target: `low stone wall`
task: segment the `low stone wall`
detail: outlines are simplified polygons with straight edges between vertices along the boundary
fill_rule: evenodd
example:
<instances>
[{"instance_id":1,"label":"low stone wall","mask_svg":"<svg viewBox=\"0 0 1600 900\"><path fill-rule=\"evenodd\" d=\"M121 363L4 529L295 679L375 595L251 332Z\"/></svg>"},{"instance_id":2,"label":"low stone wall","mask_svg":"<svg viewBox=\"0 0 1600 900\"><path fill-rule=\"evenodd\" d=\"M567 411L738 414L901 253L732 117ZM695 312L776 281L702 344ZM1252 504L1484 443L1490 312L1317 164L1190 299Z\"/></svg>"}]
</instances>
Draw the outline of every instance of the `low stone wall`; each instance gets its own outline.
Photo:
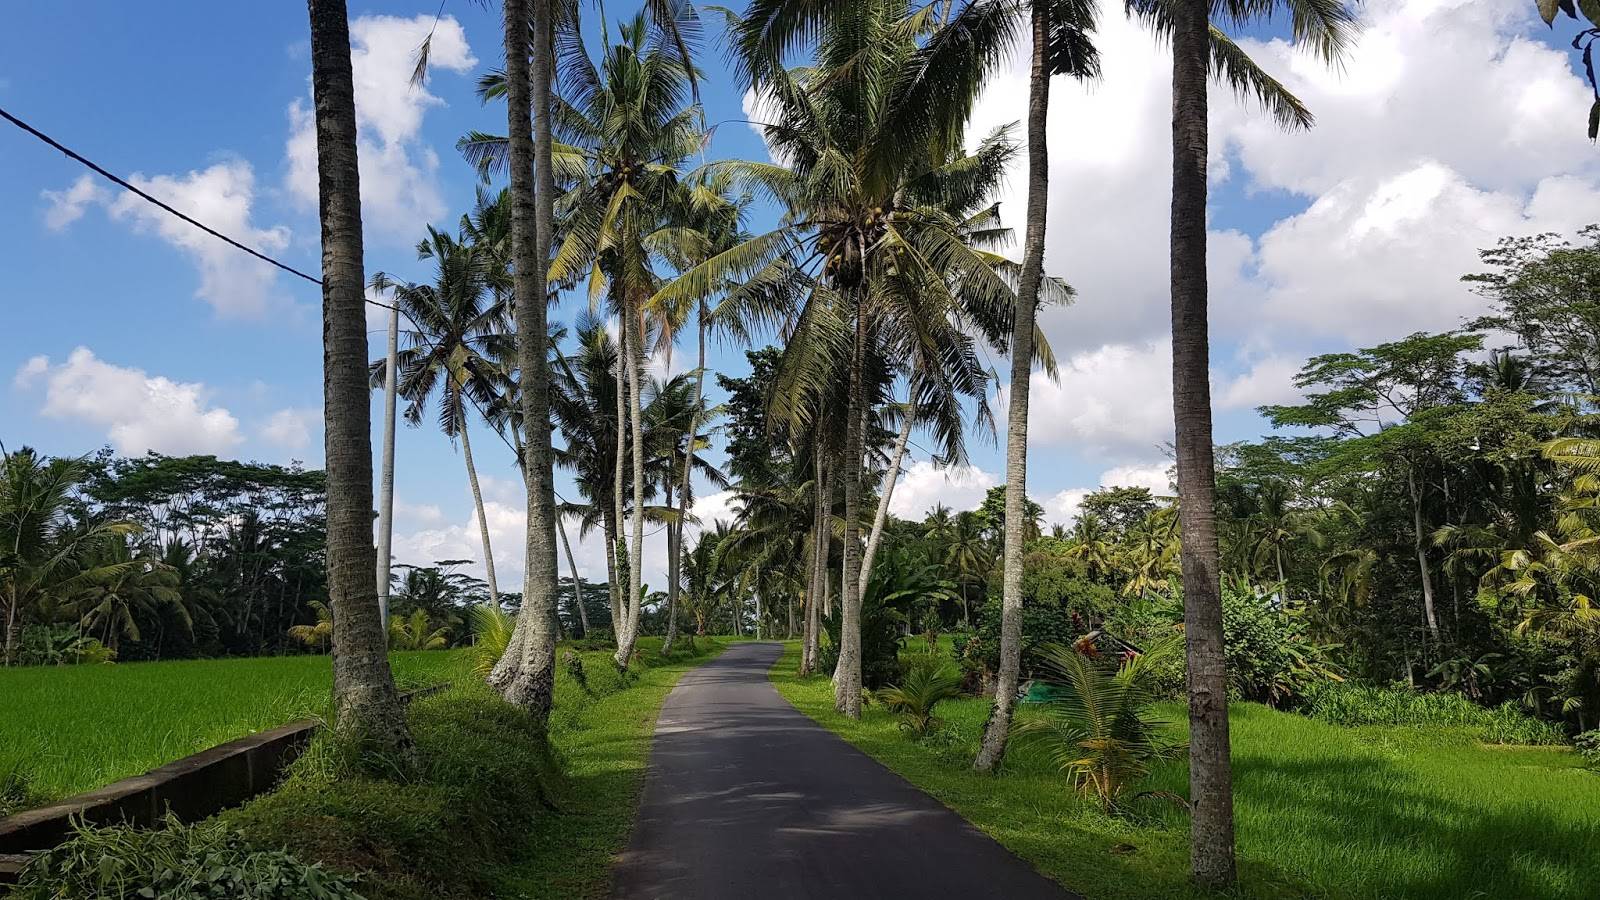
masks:
<instances>
[{"instance_id":1,"label":"low stone wall","mask_svg":"<svg viewBox=\"0 0 1600 900\"><path fill-rule=\"evenodd\" d=\"M0 884L13 880L30 853L50 848L69 837L75 819L95 825L127 824L149 828L171 812L184 821L200 820L273 788L286 767L301 754L321 722L302 720L231 741L98 789L0 819ZM406 693L407 701L443 690L447 683Z\"/></svg>"}]
</instances>

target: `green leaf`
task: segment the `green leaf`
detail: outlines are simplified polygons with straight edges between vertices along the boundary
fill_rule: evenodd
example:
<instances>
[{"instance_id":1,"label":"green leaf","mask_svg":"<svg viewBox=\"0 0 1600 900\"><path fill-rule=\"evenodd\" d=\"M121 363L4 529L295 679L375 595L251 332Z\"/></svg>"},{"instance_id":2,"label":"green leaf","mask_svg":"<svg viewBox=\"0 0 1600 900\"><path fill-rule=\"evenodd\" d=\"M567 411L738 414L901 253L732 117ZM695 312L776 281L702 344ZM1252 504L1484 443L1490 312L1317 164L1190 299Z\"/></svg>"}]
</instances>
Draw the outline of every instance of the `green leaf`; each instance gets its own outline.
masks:
<instances>
[{"instance_id":1,"label":"green leaf","mask_svg":"<svg viewBox=\"0 0 1600 900\"><path fill-rule=\"evenodd\" d=\"M1536 0L1539 12L1542 18L1547 25L1553 25L1554 18L1559 9L1558 0Z\"/></svg>"},{"instance_id":2,"label":"green leaf","mask_svg":"<svg viewBox=\"0 0 1600 900\"><path fill-rule=\"evenodd\" d=\"M1589 21L1591 24L1600 25L1600 0L1577 0L1577 7Z\"/></svg>"},{"instance_id":3,"label":"green leaf","mask_svg":"<svg viewBox=\"0 0 1600 900\"><path fill-rule=\"evenodd\" d=\"M1600 134L1600 99L1597 99L1591 106L1588 123L1588 136L1591 141L1595 141Z\"/></svg>"}]
</instances>

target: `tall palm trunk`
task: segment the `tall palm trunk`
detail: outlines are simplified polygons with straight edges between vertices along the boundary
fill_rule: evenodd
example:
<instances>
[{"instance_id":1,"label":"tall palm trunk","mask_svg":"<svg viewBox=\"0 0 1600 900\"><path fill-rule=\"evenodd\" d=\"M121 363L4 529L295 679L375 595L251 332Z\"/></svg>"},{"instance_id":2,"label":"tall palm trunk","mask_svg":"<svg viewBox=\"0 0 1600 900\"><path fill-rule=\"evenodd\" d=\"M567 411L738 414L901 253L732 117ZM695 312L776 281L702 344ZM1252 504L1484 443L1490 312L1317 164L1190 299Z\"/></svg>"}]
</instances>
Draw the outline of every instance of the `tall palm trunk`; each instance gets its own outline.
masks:
<instances>
[{"instance_id":1,"label":"tall palm trunk","mask_svg":"<svg viewBox=\"0 0 1600 900\"><path fill-rule=\"evenodd\" d=\"M676 611L680 588L684 530L691 493L690 489L699 421L699 412L703 399L704 375L706 367L706 307L702 302L697 310L698 342L696 385L687 436L687 443L680 491L675 539L670 550L668 596L669 618L668 635L663 645L663 653L669 653L676 634Z\"/></svg>"},{"instance_id":2,"label":"tall palm trunk","mask_svg":"<svg viewBox=\"0 0 1600 900\"><path fill-rule=\"evenodd\" d=\"M630 305L625 312L625 327L629 334L626 362L629 387L629 429L631 444L632 503L628 555L628 592L625 601L626 618L614 658L619 668L626 669L632 654L637 635L641 608L643 526L644 474L644 436L641 387L643 363L642 311Z\"/></svg>"},{"instance_id":3,"label":"tall palm trunk","mask_svg":"<svg viewBox=\"0 0 1600 900\"><path fill-rule=\"evenodd\" d=\"M860 568L857 544L859 540L859 496L863 455L863 425L866 389L864 367L868 319L864 295L858 298L856 327L849 374L849 393L844 460L844 531L842 557L840 648L834 676L834 703L836 709L852 719L860 718L862 682L861 637L861 597L858 587Z\"/></svg>"},{"instance_id":4,"label":"tall palm trunk","mask_svg":"<svg viewBox=\"0 0 1600 900\"><path fill-rule=\"evenodd\" d=\"M630 342L625 312L619 315L619 327L616 378L615 429L616 441L613 472L613 491L612 498L614 517L612 540L610 551L615 560L616 576L613 580L613 604L616 609L613 636L619 650L626 626L627 600L622 570L627 563L628 555L626 539L621 532L625 520L624 493L623 487L629 425L626 409L629 402L628 381L626 370Z\"/></svg>"},{"instance_id":5,"label":"tall palm trunk","mask_svg":"<svg viewBox=\"0 0 1600 900\"><path fill-rule=\"evenodd\" d=\"M486 578L491 606L496 609L500 608L499 594L490 538L480 486L471 449L468 425L463 417L460 432L464 459L475 508L483 551Z\"/></svg>"},{"instance_id":6,"label":"tall palm trunk","mask_svg":"<svg viewBox=\"0 0 1600 900\"><path fill-rule=\"evenodd\" d=\"M827 489L819 426L816 446L813 451L813 483L814 503L813 526L813 557L806 597L800 675L812 675L816 666L823 587L825 583L829 541L826 516Z\"/></svg>"},{"instance_id":7,"label":"tall palm trunk","mask_svg":"<svg viewBox=\"0 0 1600 900\"><path fill-rule=\"evenodd\" d=\"M410 739L390 668L375 582L376 556L373 540L373 477L364 298L363 250L354 97L347 12L344 0L309 0L322 244L327 552L328 589L333 618L333 695L337 728L390 750L409 749Z\"/></svg>"},{"instance_id":8,"label":"tall palm trunk","mask_svg":"<svg viewBox=\"0 0 1600 900\"><path fill-rule=\"evenodd\" d=\"M1416 478L1415 465L1407 463L1407 482L1412 512L1414 535L1414 551L1422 584L1425 620L1430 635L1436 646L1439 639L1439 629L1436 612L1433 579L1428 559L1423 520L1421 488Z\"/></svg>"},{"instance_id":9,"label":"tall palm trunk","mask_svg":"<svg viewBox=\"0 0 1600 900\"><path fill-rule=\"evenodd\" d=\"M861 595L866 592L875 555L881 540L891 501L907 446L914 419L913 414L917 385L914 377L910 386L906 413L896 440L884 481L872 528L864 550L858 588Z\"/></svg>"},{"instance_id":10,"label":"tall palm trunk","mask_svg":"<svg viewBox=\"0 0 1600 900\"><path fill-rule=\"evenodd\" d=\"M516 348L522 380L521 401L526 432L525 477L528 491L524 594L517 630L491 680L510 702L526 708L539 723L546 721L553 701L557 562L555 548L555 514L549 405L549 375L547 367L547 275L553 219L554 178L551 156L551 124L552 28L550 3L532 0L530 61L530 0L505 0L504 13L513 244Z\"/></svg>"},{"instance_id":11,"label":"tall palm trunk","mask_svg":"<svg viewBox=\"0 0 1600 900\"><path fill-rule=\"evenodd\" d=\"M586 639L589 635L590 626L585 605L583 599L581 585L577 568L568 537L564 521L557 515L557 526L560 539L569 564L573 587L572 594L583 635Z\"/></svg>"},{"instance_id":12,"label":"tall palm trunk","mask_svg":"<svg viewBox=\"0 0 1600 900\"><path fill-rule=\"evenodd\" d=\"M1047 0L1036 0L1031 4L1032 48L1027 132L1029 180L1023 264L1015 310L1012 342L1007 437L1005 516L1002 557L1003 581L999 669L993 705L973 768L987 773L999 767L1007 748L1018 685L1021 655L1023 549L1026 535L1026 488L1027 434L1034 331L1048 211L1048 179L1047 120L1050 72L1048 67L1049 23Z\"/></svg>"},{"instance_id":13,"label":"tall palm trunk","mask_svg":"<svg viewBox=\"0 0 1600 900\"><path fill-rule=\"evenodd\" d=\"M1225 661L1221 603L1209 373L1206 247L1209 27L1209 8L1205 0L1179 0L1172 5L1173 87L1172 139L1173 153L1170 258L1174 420L1181 542L1190 727L1191 865L1194 880L1210 888L1223 888L1235 882L1233 818Z\"/></svg>"},{"instance_id":14,"label":"tall palm trunk","mask_svg":"<svg viewBox=\"0 0 1600 900\"><path fill-rule=\"evenodd\" d=\"M667 626L660 653L664 656L670 655L677 634L677 592L674 588L679 577L678 560L678 551L682 532L680 523L667 522L666 533L668 548L668 575L669 585L666 614ZM665 485L665 502L670 509L673 505L673 493L670 479Z\"/></svg>"},{"instance_id":15,"label":"tall palm trunk","mask_svg":"<svg viewBox=\"0 0 1600 900\"><path fill-rule=\"evenodd\" d=\"M607 548L606 559L608 571L608 587L613 643L620 637L623 623L620 585L621 571L620 559L617 552L619 523L612 512L608 511L603 516L605 537Z\"/></svg>"}]
</instances>

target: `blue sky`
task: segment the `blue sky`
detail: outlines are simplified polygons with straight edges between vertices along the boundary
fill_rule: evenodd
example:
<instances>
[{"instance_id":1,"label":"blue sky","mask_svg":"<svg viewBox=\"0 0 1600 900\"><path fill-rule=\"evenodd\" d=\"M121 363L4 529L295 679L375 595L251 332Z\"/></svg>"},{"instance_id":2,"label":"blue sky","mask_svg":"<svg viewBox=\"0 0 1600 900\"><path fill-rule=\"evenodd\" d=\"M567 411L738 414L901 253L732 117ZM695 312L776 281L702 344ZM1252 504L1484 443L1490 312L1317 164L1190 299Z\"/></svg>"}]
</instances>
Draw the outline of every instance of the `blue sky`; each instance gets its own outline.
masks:
<instances>
[{"instance_id":1,"label":"blue sky","mask_svg":"<svg viewBox=\"0 0 1600 900\"><path fill-rule=\"evenodd\" d=\"M1264 31L1249 37L1250 50L1320 115L1314 132L1289 136L1224 94L1213 101L1212 297L1219 440L1260 434L1255 405L1294 399L1289 378L1306 355L1453 325L1482 306L1456 279L1474 267L1474 251L1503 234L1571 229L1600 217L1598 153L1581 134L1588 96L1565 47L1569 23L1550 33L1523 4L1503 0L1372 0L1361 7L1366 29L1341 73L1329 72ZM137 203L11 127L0 131L0 239L7 277L0 287L0 441L65 455L103 446L321 462L318 289L270 268ZM318 234L307 124L309 63L304 8L293 4L97 3L21 5L0 37L0 106L211 224L311 273L318 269ZM1052 202L1047 268L1079 287L1077 305L1047 312L1044 325L1064 365L1059 385L1036 378L1030 492L1063 522L1083 492L1103 483L1164 484L1170 417L1165 302L1168 69L1156 44L1110 5L1101 30L1106 76L1092 87L1059 82L1052 102ZM503 108L480 106L471 91L478 74L499 63L499 17L473 4L447 1L426 90L407 88L410 55L433 21L434 4L352 3L369 269L424 279L412 249L427 222L449 227L471 205L476 175L453 150L463 131L504 129ZM397 552L405 562L479 555L459 453L434 429L401 429ZM993 443L974 441L971 468L947 474L917 460L897 490L896 512L917 515L935 500L967 506L1004 475ZM502 584L518 581L519 503L508 452L483 428L473 436L485 477ZM745 117L709 18L703 94L712 122ZM1024 72L1013 64L981 103L974 132L1022 118ZM751 128L733 122L717 129L711 156L763 157L765 148ZM578 555L588 575L600 574L598 548L585 541ZM742 353L718 349L716 368L741 371ZM1001 208L1019 216L1024 201L1016 178ZM715 516L723 499L707 497L701 512ZM614 19L632 4L607 4Z\"/></svg>"}]
</instances>

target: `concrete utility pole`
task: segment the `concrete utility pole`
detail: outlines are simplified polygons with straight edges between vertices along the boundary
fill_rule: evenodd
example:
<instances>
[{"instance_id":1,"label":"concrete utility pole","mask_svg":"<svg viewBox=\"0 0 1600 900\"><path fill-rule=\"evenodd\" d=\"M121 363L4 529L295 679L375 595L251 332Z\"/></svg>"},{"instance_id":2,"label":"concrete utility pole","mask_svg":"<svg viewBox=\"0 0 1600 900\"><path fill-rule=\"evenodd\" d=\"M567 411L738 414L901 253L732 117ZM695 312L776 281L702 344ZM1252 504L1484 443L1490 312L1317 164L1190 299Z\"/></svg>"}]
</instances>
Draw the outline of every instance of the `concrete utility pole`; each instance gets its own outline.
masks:
<instances>
[{"instance_id":1,"label":"concrete utility pole","mask_svg":"<svg viewBox=\"0 0 1600 900\"><path fill-rule=\"evenodd\" d=\"M384 425L377 547L377 567L376 578L381 622L386 631L388 626L388 606L390 586L393 522L394 470L397 391L397 354L399 311L396 305L390 309L389 318L384 397Z\"/></svg>"}]
</instances>

